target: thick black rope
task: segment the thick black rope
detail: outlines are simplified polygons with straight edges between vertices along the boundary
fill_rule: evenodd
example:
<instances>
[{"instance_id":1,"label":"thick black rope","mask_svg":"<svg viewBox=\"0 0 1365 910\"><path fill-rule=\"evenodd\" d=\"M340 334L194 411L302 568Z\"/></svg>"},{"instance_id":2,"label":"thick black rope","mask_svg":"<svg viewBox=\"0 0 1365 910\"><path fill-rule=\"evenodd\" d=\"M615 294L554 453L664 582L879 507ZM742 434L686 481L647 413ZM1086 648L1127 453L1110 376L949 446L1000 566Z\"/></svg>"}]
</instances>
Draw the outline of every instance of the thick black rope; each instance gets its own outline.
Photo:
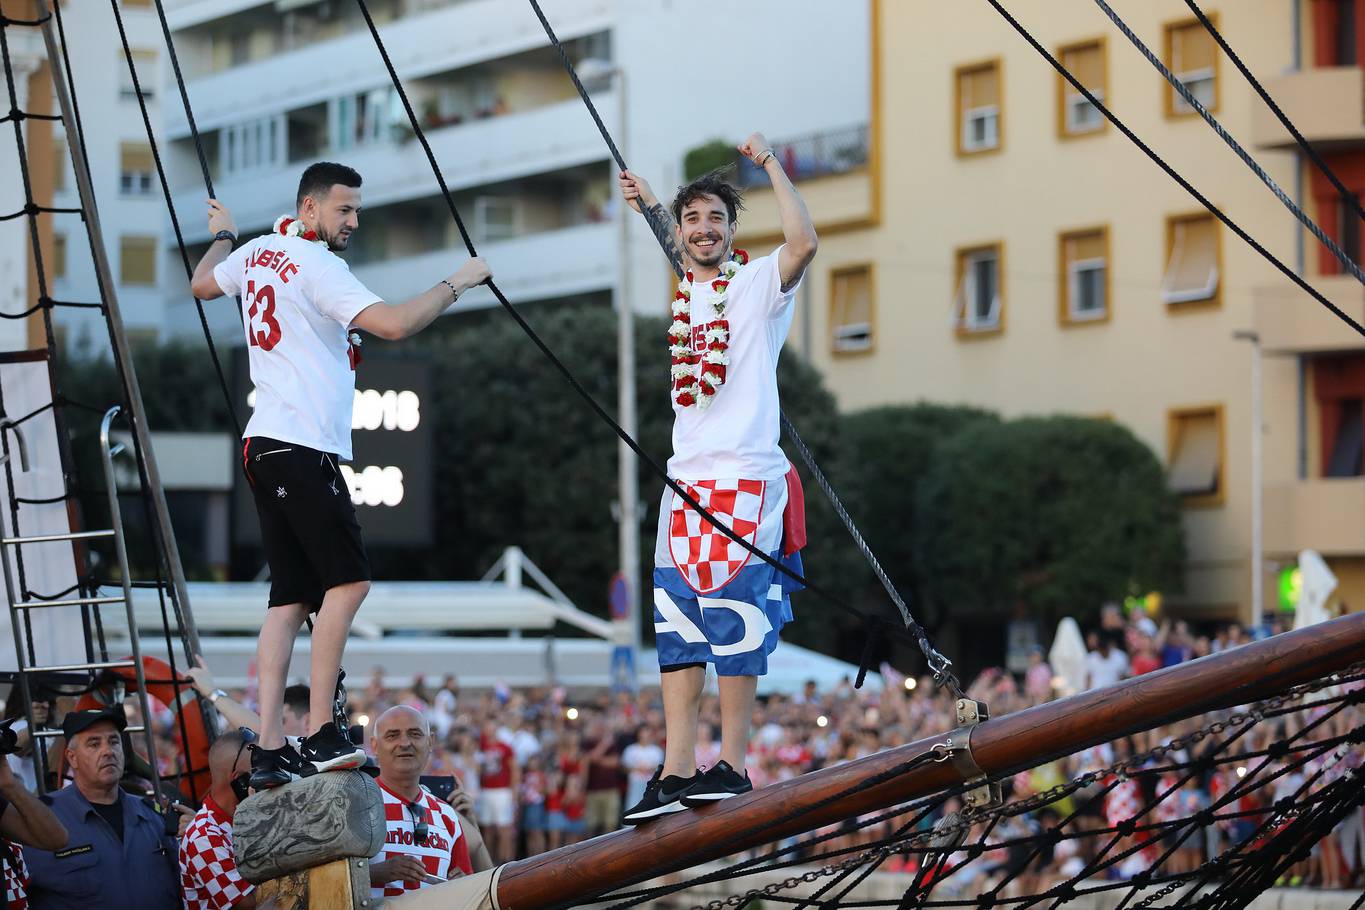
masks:
<instances>
[{"instance_id":1,"label":"thick black rope","mask_svg":"<svg viewBox=\"0 0 1365 910\"><path fill-rule=\"evenodd\" d=\"M146 102L141 91L139 75L120 10L120 0L111 0L111 4L145 131L152 153L186 278L192 280L194 269L191 263ZM203 301L192 295L214 370L237 437L242 437L243 428L235 408L216 345L212 336ZM195 129L194 137L196 148L202 154L199 144L199 137Z\"/></svg>"},{"instance_id":2,"label":"thick black rope","mask_svg":"<svg viewBox=\"0 0 1365 910\"><path fill-rule=\"evenodd\" d=\"M1365 285L1365 274L1357 263L1340 248L1333 239L1302 210L1202 104L1189 89L1133 31L1105 0L1093 0L1096 4L1134 46L1161 74L1186 103L1199 115L1281 202L1338 260L1345 270Z\"/></svg>"},{"instance_id":3,"label":"thick black rope","mask_svg":"<svg viewBox=\"0 0 1365 910\"><path fill-rule=\"evenodd\" d=\"M1336 189L1343 203L1353 209L1359 218L1365 219L1365 211L1358 196L1346 187L1312 145L1299 131L1220 33L1208 17L1193 0L1185 0L1186 4L1262 100L1295 140L1300 148Z\"/></svg>"},{"instance_id":4,"label":"thick black rope","mask_svg":"<svg viewBox=\"0 0 1365 910\"><path fill-rule=\"evenodd\" d=\"M1011 26L1028 43L1064 78L1148 157L1207 210L1290 280L1359 334L1365 337L1365 326L1334 304L1232 220L1161 157L1110 110L1027 30L1012 16L999 0L986 0Z\"/></svg>"},{"instance_id":5,"label":"thick black rope","mask_svg":"<svg viewBox=\"0 0 1365 910\"><path fill-rule=\"evenodd\" d=\"M816 584L749 542L711 514L623 429L533 328L491 279L485 282L499 303L556 370L599 418L689 507L710 525L766 564L818 595L834 606L859 618L865 618L865 614L823 587ZM397 94L404 107L417 140L424 151L448 208L470 257L477 256L477 251L455 204L440 167L364 0L356 0ZM955 694L960 694L960 687L950 671L936 668L930 663L938 682L950 686ZM890 627L894 632L905 634L918 644L927 640L927 633L916 622L907 630ZM926 651L926 659L934 652L930 649Z\"/></svg>"},{"instance_id":6,"label":"thick black rope","mask_svg":"<svg viewBox=\"0 0 1365 910\"><path fill-rule=\"evenodd\" d=\"M922 626L912 616L907 605L852 519L837 493L784 411L780 415L782 425L811 474L898 610L905 626L911 630L936 680L941 684L951 676L951 662L933 646ZM560 60L562 65L588 111L618 168L623 171L628 170L627 164L580 79L572 62L537 0L528 0ZM657 213L641 204L640 211L667 253L668 224L660 222ZM674 271L681 277L684 272L681 261L672 261ZM954 688L954 694L960 698L962 693Z\"/></svg>"}]
</instances>

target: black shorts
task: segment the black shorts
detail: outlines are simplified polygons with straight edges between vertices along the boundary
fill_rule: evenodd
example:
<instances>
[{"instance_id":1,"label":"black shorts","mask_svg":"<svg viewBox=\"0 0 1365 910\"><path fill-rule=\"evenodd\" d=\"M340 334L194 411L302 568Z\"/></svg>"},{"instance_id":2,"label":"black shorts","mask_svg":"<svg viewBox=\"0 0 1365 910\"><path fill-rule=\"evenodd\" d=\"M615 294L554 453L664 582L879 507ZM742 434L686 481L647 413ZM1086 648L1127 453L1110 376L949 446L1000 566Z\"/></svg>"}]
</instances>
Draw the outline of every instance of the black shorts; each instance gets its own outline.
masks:
<instances>
[{"instance_id":1,"label":"black shorts","mask_svg":"<svg viewBox=\"0 0 1365 910\"><path fill-rule=\"evenodd\" d=\"M260 524L265 555L271 571L270 607L302 602L313 612L320 607L325 591L342 584L371 580L371 571L355 510L335 455L290 442L261 437L249 437L243 450L245 472L252 488Z\"/></svg>"}]
</instances>

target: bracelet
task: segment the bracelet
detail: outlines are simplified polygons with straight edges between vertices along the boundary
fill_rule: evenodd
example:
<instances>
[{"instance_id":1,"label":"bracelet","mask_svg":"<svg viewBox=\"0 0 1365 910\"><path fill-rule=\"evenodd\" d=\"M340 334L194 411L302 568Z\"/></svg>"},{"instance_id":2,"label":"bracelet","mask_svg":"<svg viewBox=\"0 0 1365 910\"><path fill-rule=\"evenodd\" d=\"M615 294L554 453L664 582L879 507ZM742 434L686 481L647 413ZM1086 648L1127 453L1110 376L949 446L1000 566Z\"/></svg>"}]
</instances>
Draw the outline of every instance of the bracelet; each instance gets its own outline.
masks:
<instances>
[{"instance_id":1,"label":"bracelet","mask_svg":"<svg viewBox=\"0 0 1365 910\"><path fill-rule=\"evenodd\" d=\"M755 165L760 168L765 167L767 163L775 157L775 153L771 147L770 147L760 152L758 157L755 158ZM765 155L768 156L761 161L757 159Z\"/></svg>"},{"instance_id":2,"label":"bracelet","mask_svg":"<svg viewBox=\"0 0 1365 910\"><path fill-rule=\"evenodd\" d=\"M442 279L441 283L445 285L451 291L454 296L453 303L458 299L460 293L447 279Z\"/></svg>"}]
</instances>

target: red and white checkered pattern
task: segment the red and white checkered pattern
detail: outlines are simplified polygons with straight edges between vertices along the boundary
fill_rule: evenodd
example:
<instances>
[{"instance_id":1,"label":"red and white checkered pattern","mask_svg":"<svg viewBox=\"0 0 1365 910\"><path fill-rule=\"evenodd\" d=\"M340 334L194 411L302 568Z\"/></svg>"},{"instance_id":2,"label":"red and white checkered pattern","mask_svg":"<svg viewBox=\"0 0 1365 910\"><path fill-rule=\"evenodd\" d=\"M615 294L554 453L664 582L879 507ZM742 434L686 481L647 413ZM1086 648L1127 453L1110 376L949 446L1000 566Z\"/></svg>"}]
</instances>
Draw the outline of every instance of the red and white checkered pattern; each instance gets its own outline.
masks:
<instances>
[{"instance_id":1,"label":"red and white checkered pattern","mask_svg":"<svg viewBox=\"0 0 1365 910\"><path fill-rule=\"evenodd\" d=\"M179 863L186 910L229 910L243 897L253 891L253 886L242 878L237 870L233 851L231 818L207 795L203 804L193 818L181 840L179 852Z\"/></svg>"},{"instance_id":2,"label":"red and white checkered pattern","mask_svg":"<svg viewBox=\"0 0 1365 910\"><path fill-rule=\"evenodd\" d=\"M750 553L703 518L674 493L669 521L669 548L674 563L689 586L702 595L713 592L730 582L750 559ZM740 480L710 480L681 484L709 513L751 544L755 544L760 525L767 485L764 481Z\"/></svg>"},{"instance_id":3,"label":"red and white checkered pattern","mask_svg":"<svg viewBox=\"0 0 1365 910\"><path fill-rule=\"evenodd\" d=\"M442 881L473 873L468 848L458 815L450 805L421 787L420 799L426 810L428 833L425 846L417 844L414 837L414 819L407 800L390 790L381 778L378 782L383 799L387 829L385 847L371 861L379 862L401 855L412 855L422 862L428 874ZM373 898L396 897L428 886L429 882L410 882L399 880L371 888Z\"/></svg>"},{"instance_id":4,"label":"red and white checkered pattern","mask_svg":"<svg viewBox=\"0 0 1365 910\"><path fill-rule=\"evenodd\" d=\"M16 845L8 842L1 842L0 847L5 852L4 861L4 871L7 905L10 910L27 910L28 906L27 891L31 878L20 848Z\"/></svg>"}]
</instances>

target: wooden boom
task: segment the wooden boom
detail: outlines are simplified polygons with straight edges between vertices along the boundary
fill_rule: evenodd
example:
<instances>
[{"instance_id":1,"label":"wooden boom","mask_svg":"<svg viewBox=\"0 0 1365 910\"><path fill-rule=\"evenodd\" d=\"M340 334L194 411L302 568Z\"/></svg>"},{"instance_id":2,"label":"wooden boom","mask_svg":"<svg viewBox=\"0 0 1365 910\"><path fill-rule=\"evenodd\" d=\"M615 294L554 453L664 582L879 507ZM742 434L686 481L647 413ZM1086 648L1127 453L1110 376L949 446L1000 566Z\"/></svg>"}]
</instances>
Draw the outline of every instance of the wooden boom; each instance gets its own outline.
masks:
<instances>
[{"instance_id":1,"label":"wooden boom","mask_svg":"<svg viewBox=\"0 0 1365 910\"><path fill-rule=\"evenodd\" d=\"M853 817L880 810L962 783L968 776L952 761L924 762L875 786L868 786L827 804L834 797L912 760L951 738L943 734L756 790L705 809L677 813L643 827L622 830L500 867L496 887L498 910L529 910L590 900L608 892ZM1358 613L1151 673L981 723L969 729L970 753L981 770L989 776L1007 775L1142 730L1269 697L1284 690L1365 661L1365 613ZM950 735L960 746L963 730Z\"/></svg>"}]
</instances>

